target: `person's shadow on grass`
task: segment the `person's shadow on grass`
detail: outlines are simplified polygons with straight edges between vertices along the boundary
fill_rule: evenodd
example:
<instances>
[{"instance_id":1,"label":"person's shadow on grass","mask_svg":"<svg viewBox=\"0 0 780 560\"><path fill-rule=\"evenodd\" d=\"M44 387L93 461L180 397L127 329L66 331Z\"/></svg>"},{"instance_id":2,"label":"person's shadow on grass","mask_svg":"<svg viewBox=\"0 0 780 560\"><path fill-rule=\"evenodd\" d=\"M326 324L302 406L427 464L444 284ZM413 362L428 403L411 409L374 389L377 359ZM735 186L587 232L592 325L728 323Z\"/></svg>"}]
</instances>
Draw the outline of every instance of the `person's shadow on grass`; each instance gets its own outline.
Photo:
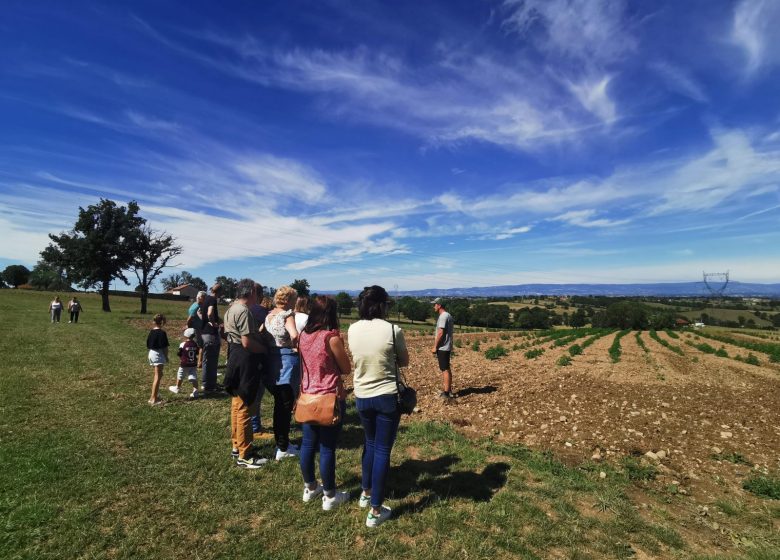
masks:
<instances>
[{"instance_id":1,"label":"person's shadow on grass","mask_svg":"<svg viewBox=\"0 0 780 560\"><path fill-rule=\"evenodd\" d=\"M449 454L427 461L411 459L405 461L400 465L389 470L387 485L391 499L401 499L421 490L428 492L415 502L403 504L394 510L394 515L401 515L410 511L421 511L436 501L457 498L469 499L478 502L489 502L496 492L506 484L509 464L502 462L488 464L480 473L469 470L451 471L452 466L460 461L459 457Z\"/></svg>"}]
</instances>

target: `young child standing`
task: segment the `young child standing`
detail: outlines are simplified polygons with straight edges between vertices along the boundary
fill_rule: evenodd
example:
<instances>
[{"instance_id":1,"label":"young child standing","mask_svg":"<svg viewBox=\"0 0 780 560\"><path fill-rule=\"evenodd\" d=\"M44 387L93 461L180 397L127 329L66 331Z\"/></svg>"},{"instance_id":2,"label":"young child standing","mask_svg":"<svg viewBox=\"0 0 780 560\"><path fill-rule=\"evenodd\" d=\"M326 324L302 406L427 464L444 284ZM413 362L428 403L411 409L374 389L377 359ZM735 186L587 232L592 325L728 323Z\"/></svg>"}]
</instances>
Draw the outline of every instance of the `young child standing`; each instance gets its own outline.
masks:
<instances>
[{"instance_id":1,"label":"young child standing","mask_svg":"<svg viewBox=\"0 0 780 560\"><path fill-rule=\"evenodd\" d=\"M193 390L189 397L193 399L198 397L197 362L199 348L195 340L197 335L194 328L186 328L183 335L186 340L180 344L177 354L180 358L180 366L177 373L177 380L176 385L169 386L169 391L179 394L185 374L193 386Z\"/></svg>"},{"instance_id":2,"label":"young child standing","mask_svg":"<svg viewBox=\"0 0 780 560\"><path fill-rule=\"evenodd\" d=\"M147 338L148 357L150 365L154 366L154 375L151 396L148 402L152 405L162 404L162 400L158 398L158 393L164 366L168 361L168 351L169 345L167 334L162 328L166 322L165 315L158 314L153 317L154 326L150 331Z\"/></svg>"}]
</instances>

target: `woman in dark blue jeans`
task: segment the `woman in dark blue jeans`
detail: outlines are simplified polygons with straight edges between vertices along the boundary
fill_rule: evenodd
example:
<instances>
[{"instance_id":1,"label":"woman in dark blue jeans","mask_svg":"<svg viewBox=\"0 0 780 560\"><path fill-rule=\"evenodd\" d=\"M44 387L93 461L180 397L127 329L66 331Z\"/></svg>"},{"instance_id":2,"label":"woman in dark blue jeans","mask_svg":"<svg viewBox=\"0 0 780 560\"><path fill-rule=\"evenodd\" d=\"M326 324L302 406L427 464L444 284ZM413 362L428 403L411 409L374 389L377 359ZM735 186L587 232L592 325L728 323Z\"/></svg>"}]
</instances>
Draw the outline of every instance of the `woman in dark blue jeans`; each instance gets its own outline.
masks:
<instances>
[{"instance_id":1,"label":"woman in dark blue jeans","mask_svg":"<svg viewBox=\"0 0 780 560\"><path fill-rule=\"evenodd\" d=\"M354 375L353 382L357 408L365 434L365 440L362 462L362 492L359 502L360 507L370 507L366 521L367 527L377 527L391 517L391 509L383 505L385 494L385 485L390 462L390 457L400 419L397 398L397 368L408 365L408 354L402 330L385 320L390 300L386 290L379 286L371 286L364 289L360 294L358 308L360 320L349 327L348 340L354 363Z\"/></svg>"}]
</instances>

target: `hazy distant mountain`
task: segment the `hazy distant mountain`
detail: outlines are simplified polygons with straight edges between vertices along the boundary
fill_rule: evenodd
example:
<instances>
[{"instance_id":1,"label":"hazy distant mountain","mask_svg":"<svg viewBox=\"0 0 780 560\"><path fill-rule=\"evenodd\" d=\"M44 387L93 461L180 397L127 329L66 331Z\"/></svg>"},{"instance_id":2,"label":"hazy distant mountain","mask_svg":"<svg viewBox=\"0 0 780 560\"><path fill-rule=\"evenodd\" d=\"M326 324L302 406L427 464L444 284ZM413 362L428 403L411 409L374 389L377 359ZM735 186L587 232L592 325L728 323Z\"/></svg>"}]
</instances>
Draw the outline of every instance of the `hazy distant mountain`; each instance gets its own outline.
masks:
<instances>
[{"instance_id":1,"label":"hazy distant mountain","mask_svg":"<svg viewBox=\"0 0 780 560\"><path fill-rule=\"evenodd\" d=\"M530 295L587 295L610 296L662 296L666 297L685 296L705 296L709 294L703 282L687 282L682 283L620 284L529 284L443 289L430 289L407 291L399 291L398 295L442 297L500 297ZM743 283L734 281L729 283L724 295L731 296L762 297L780 297L780 284ZM350 290L349 293L354 295L360 292Z\"/></svg>"}]
</instances>

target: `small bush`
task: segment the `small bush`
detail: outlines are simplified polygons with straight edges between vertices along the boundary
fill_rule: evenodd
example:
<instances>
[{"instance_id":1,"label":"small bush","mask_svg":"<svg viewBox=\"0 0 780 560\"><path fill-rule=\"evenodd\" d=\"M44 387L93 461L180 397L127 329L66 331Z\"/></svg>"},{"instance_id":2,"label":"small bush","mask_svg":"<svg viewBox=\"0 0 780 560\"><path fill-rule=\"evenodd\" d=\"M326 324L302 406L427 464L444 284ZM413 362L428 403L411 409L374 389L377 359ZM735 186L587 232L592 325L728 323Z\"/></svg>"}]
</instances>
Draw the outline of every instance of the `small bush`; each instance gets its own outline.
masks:
<instances>
[{"instance_id":1,"label":"small bush","mask_svg":"<svg viewBox=\"0 0 780 560\"><path fill-rule=\"evenodd\" d=\"M617 333L609 350L609 354L613 363L616 363L620 361L621 353L620 339L631 331L627 330L624 330Z\"/></svg>"},{"instance_id":2,"label":"small bush","mask_svg":"<svg viewBox=\"0 0 780 560\"><path fill-rule=\"evenodd\" d=\"M519 344L515 344L512 346L512 350L515 351L521 350L523 347L523 346Z\"/></svg>"},{"instance_id":3,"label":"small bush","mask_svg":"<svg viewBox=\"0 0 780 560\"><path fill-rule=\"evenodd\" d=\"M725 348L726 347L721 346L715 353L716 356L721 357L727 358L728 354Z\"/></svg>"},{"instance_id":4,"label":"small bush","mask_svg":"<svg viewBox=\"0 0 780 560\"><path fill-rule=\"evenodd\" d=\"M742 488L758 496L778 500L780 500L780 478L778 477L767 475L757 475L751 477L744 481Z\"/></svg>"},{"instance_id":5,"label":"small bush","mask_svg":"<svg viewBox=\"0 0 780 560\"><path fill-rule=\"evenodd\" d=\"M649 351L641 337L641 331L637 331L635 334L635 337L638 345L644 352L648 353Z\"/></svg>"},{"instance_id":6,"label":"small bush","mask_svg":"<svg viewBox=\"0 0 780 560\"><path fill-rule=\"evenodd\" d=\"M753 354L749 353L747 357L746 359L745 357L745 363L756 366L760 365L759 359Z\"/></svg>"},{"instance_id":7,"label":"small bush","mask_svg":"<svg viewBox=\"0 0 780 560\"><path fill-rule=\"evenodd\" d=\"M499 344L486 350L484 354L487 359L491 360L495 360L501 357L507 356L509 353L507 349Z\"/></svg>"},{"instance_id":8,"label":"small bush","mask_svg":"<svg viewBox=\"0 0 780 560\"><path fill-rule=\"evenodd\" d=\"M568 350L571 356L581 355L583 351L580 345L577 344L573 344Z\"/></svg>"},{"instance_id":9,"label":"small bush","mask_svg":"<svg viewBox=\"0 0 780 560\"><path fill-rule=\"evenodd\" d=\"M560 356L556 363L559 366L566 366L571 365L572 361L570 356L564 354L564 355Z\"/></svg>"},{"instance_id":10,"label":"small bush","mask_svg":"<svg viewBox=\"0 0 780 560\"><path fill-rule=\"evenodd\" d=\"M670 329L666 329L665 331L667 335L671 338L675 339L679 339L680 338L678 334Z\"/></svg>"},{"instance_id":11,"label":"small bush","mask_svg":"<svg viewBox=\"0 0 780 560\"><path fill-rule=\"evenodd\" d=\"M542 355L544 353L544 349L542 348L536 348L538 349L533 349L526 352L525 352L524 356L528 359L533 359L537 357Z\"/></svg>"},{"instance_id":12,"label":"small bush","mask_svg":"<svg viewBox=\"0 0 780 560\"><path fill-rule=\"evenodd\" d=\"M501 334L500 337L500 339L506 341L511 339L509 338L511 338L509 334Z\"/></svg>"},{"instance_id":13,"label":"small bush","mask_svg":"<svg viewBox=\"0 0 780 560\"><path fill-rule=\"evenodd\" d=\"M471 348L472 350L477 352L480 351L480 342L477 340L472 343Z\"/></svg>"},{"instance_id":14,"label":"small bush","mask_svg":"<svg viewBox=\"0 0 780 560\"><path fill-rule=\"evenodd\" d=\"M640 460L634 457L625 457L622 462L625 472L630 480L652 480L656 478L657 470L654 466L642 464Z\"/></svg>"}]
</instances>

